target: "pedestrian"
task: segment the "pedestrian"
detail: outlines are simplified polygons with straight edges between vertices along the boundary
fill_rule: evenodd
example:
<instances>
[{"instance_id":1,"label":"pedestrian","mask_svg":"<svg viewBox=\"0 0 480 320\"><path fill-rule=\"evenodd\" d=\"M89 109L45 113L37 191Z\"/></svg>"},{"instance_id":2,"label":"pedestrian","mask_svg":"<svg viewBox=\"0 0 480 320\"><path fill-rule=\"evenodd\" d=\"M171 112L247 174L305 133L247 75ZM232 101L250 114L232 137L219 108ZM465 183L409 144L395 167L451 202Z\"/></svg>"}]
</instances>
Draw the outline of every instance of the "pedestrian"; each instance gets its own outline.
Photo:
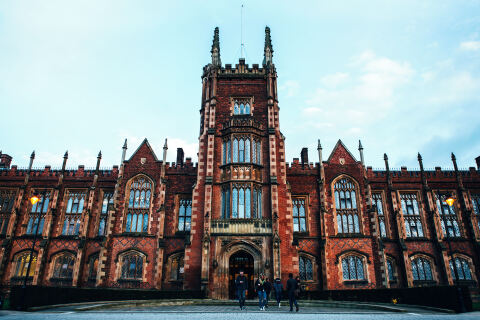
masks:
<instances>
[{"instance_id":1,"label":"pedestrian","mask_svg":"<svg viewBox=\"0 0 480 320\"><path fill-rule=\"evenodd\" d=\"M270 298L270 294L272 289L272 285L268 278L265 278L265 282L264 285L266 298L265 301L265 308L268 308L268 303Z\"/></svg>"},{"instance_id":2,"label":"pedestrian","mask_svg":"<svg viewBox=\"0 0 480 320\"><path fill-rule=\"evenodd\" d=\"M240 270L240 272L235 281L237 296L239 300L240 309L242 310L245 309L245 293L247 289L248 291L248 282L247 278L244 274L243 270Z\"/></svg>"},{"instance_id":3,"label":"pedestrian","mask_svg":"<svg viewBox=\"0 0 480 320\"><path fill-rule=\"evenodd\" d=\"M275 296L279 309L281 306L281 301L282 297L283 285L280 278L276 278L274 282L273 287L275 292Z\"/></svg>"},{"instance_id":4,"label":"pedestrian","mask_svg":"<svg viewBox=\"0 0 480 320\"><path fill-rule=\"evenodd\" d=\"M289 278L287 281L287 290L289 301L290 308L290 312L294 311L293 310L293 304L295 304L296 310L297 313L299 310L298 304L295 296L295 292L298 286L297 280L293 278L293 274L291 273L289 273Z\"/></svg>"},{"instance_id":5,"label":"pedestrian","mask_svg":"<svg viewBox=\"0 0 480 320\"><path fill-rule=\"evenodd\" d=\"M295 279L297 283L297 287L295 291L295 294L297 301L299 300L301 292L302 292L302 290L300 278L298 275Z\"/></svg>"},{"instance_id":6,"label":"pedestrian","mask_svg":"<svg viewBox=\"0 0 480 320\"><path fill-rule=\"evenodd\" d=\"M255 289L258 295L259 299L259 306L260 310L265 310L265 304L266 296L264 284L265 283L265 279L263 274L260 274L259 278L256 281L255 285Z\"/></svg>"}]
</instances>

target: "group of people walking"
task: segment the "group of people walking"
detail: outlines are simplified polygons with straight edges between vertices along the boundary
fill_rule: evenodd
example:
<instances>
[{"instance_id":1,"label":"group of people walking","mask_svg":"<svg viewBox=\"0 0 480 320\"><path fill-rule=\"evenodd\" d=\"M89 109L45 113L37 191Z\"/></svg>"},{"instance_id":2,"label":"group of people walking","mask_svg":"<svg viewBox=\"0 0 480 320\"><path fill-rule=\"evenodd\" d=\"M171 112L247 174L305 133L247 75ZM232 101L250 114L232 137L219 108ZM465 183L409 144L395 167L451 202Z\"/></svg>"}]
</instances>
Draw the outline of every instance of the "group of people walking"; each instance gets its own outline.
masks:
<instances>
[{"instance_id":1,"label":"group of people walking","mask_svg":"<svg viewBox=\"0 0 480 320\"><path fill-rule=\"evenodd\" d=\"M259 306L260 310L264 310L268 308L268 304L273 287L278 308L282 307L281 306L282 295L284 288L280 278L276 278L272 284L264 274L260 274L259 278L255 282L255 287L254 289L258 296L259 300ZM300 291L300 277L293 278L293 274L289 273L289 278L286 283L286 290L288 297L290 309L291 313L293 310L293 305L295 305L296 311L297 313L299 310L297 299ZM239 300L240 310L245 309L245 296L248 289L248 279L241 270L235 281L237 296Z\"/></svg>"}]
</instances>

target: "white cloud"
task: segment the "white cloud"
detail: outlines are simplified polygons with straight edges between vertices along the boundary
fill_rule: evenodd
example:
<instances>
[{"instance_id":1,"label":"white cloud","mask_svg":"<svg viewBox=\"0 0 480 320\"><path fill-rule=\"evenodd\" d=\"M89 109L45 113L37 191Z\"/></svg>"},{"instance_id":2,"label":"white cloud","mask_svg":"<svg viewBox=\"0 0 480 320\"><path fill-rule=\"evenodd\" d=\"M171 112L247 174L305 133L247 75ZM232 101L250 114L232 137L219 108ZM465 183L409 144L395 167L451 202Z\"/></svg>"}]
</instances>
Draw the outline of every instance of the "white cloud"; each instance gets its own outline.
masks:
<instances>
[{"instance_id":1,"label":"white cloud","mask_svg":"<svg viewBox=\"0 0 480 320\"><path fill-rule=\"evenodd\" d=\"M470 51L475 51L480 50L480 41L465 41L460 44L460 48L461 50Z\"/></svg>"},{"instance_id":2,"label":"white cloud","mask_svg":"<svg viewBox=\"0 0 480 320\"><path fill-rule=\"evenodd\" d=\"M346 82L349 78L349 74L347 73L338 72L330 75L327 75L321 78L321 82L324 86L332 88L334 88Z\"/></svg>"},{"instance_id":3,"label":"white cloud","mask_svg":"<svg viewBox=\"0 0 480 320\"><path fill-rule=\"evenodd\" d=\"M286 92L286 97L292 97L297 95L300 87L300 83L299 85L298 81L292 80L287 80L286 82L279 87L279 91L282 92Z\"/></svg>"}]
</instances>

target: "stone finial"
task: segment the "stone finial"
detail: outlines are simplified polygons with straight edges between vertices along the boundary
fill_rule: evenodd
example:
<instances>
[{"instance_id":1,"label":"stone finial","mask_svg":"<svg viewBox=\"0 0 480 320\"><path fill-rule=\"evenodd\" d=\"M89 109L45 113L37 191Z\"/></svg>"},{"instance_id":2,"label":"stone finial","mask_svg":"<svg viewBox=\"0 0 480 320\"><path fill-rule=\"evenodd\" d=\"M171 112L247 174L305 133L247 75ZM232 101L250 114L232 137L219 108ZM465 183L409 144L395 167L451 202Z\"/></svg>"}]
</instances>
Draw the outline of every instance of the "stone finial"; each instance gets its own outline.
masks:
<instances>
[{"instance_id":1,"label":"stone finial","mask_svg":"<svg viewBox=\"0 0 480 320\"><path fill-rule=\"evenodd\" d=\"M322 150L322 147L320 139L318 139L317 151L318 150Z\"/></svg>"},{"instance_id":2,"label":"stone finial","mask_svg":"<svg viewBox=\"0 0 480 320\"><path fill-rule=\"evenodd\" d=\"M420 153L419 152L417 157L419 162L421 162L422 161L422 157Z\"/></svg>"},{"instance_id":3,"label":"stone finial","mask_svg":"<svg viewBox=\"0 0 480 320\"><path fill-rule=\"evenodd\" d=\"M386 153L384 153L384 160L387 161L388 161L388 157Z\"/></svg>"},{"instance_id":4,"label":"stone finial","mask_svg":"<svg viewBox=\"0 0 480 320\"><path fill-rule=\"evenodd\" d=\"M64 154L63 158L66 159L68 159L68 149Z\"/></svg>"},{"instance_id":5,"label":"stone finial","mask_svg":"<svg viewBox=\"0 0 480 320\"><path fill-rule=\"evenodd\" d=\"M97 175L99 170L100 164L100 162L102 158L102 154L100 150L97 157L96 170Z\"/></svg>"},{"instance_id":6,"label":"stone finial","mask_svg":"<svg viewBox=\"0 0 480 320\"><path fill-rule=\"evenodd\" d=\"M31 154L30 159L28 170L29 174L32 168L33 162L35 158L35 152L34 150Z\"/></svg>"},{"instance_id":7,"label":"stone finial","mask_svg":"<svg viewBox=\"0 0 480 320\"><path fill-rule=\"evenodd\" d=\"M211 52L212 64L212 65L216 66L221 67L220 48L219 33L219 29L217 26L214 31L214 35Z\"/></svg>"},{"instance_id":8,"label":"stone finial","mask_svg":"<svg viewBox=\"0 0 480 320\"><path fill-rule=\"evenodd\" d=\"M318 143L317 148L319 159L320 166L322 166L323 161L322 156L322 146L320 140L321 139L318 139Z\"/></svg>"},{"instance_id":9,"label":"stone finial","mask_svg":"<svg viewBox=\"0 0 480 320\"><path fill-rule=\"evenodd\" d=\"M98 154L97 159L101 159L102 157L101 149Z\"/></svg>"},{"instance_id":10,"label":"stone finial","mask_svg":"<svg viewBox=\"0 0 480 320\"><path fill-rule=\"evenodd\" d=\"M35 151L32 151L30 158L30 159L34 159L35 157Z\"/></svg>"},{"instance_id":11,"label":"stone finial","mask_svg":"<svg viewBox=\"0 0 480 320\"><path fill-rule=\"evenodd\" d=\"M270 28L267 26L266 25L265 32L265 37L264 56L263 65L266 66L267 66L273 63L272 61L273 57L273 53L274 51L272 45L270 32Z\"/></svg>"},{"instance_id":12,"label":"stone finial","mask_svg":"<svg viewBox=\"0 0 480 320\"><path fill-rule=\"evenodd\" d=\"M456 161L456 157L454 153L452 151L451 156L452 161Z\"/></svg>"},{"instance_id":13,"label":"stone finial","mask_svg":"<svg viewBox=\"0 0 480 320\"><path fill-rule=\"evenodd\" d=\"M360 153L360 156L362 165L364 165L364 160L363 147L360 139L359 141L359 145L358 149Z\"/></svg>"},{"instance_id":14,"label":"stone finial","mask_svg":"<svg viewBox=\"0 0 480 320\"><path fill-rule=\"evenodd\" d=\"M124 144L122 148L125 149L127 149L127 139L125 139Z\"/></svg>"},{"instance_id":15,"label":"stone finial","mask_svg":"<svg viewBox=\"0 0 480 320\"><path fill-rule=\"evenodd\" d=\"M127 147L127 140L126 138L124 144L122 148L123 149L122 152L121 162L120 165L122 165L125 160L126 153Z\"/></svg>"},{"instance_id":16,"label":"stone finial","mask_svg":"<svg viewBox=\"0 0 480 320\"><path fill-rule=\"evenodd\" d=\"M167 143L167 139L166 137L163 149L163 165L167 164L166 163L166 160L168 147Z\"/></svg>"},{"instance_id":17,"label":"stone finial","mask_svg":"<svg viewBox=\"0 0 480 320\"><path fill-rule=\"evenodd\" d=\"M64 155L63 158L62 168L62 172L66 171L65 170L68 157L68 150L67 150Z\"/></svg>"}]
</instances>

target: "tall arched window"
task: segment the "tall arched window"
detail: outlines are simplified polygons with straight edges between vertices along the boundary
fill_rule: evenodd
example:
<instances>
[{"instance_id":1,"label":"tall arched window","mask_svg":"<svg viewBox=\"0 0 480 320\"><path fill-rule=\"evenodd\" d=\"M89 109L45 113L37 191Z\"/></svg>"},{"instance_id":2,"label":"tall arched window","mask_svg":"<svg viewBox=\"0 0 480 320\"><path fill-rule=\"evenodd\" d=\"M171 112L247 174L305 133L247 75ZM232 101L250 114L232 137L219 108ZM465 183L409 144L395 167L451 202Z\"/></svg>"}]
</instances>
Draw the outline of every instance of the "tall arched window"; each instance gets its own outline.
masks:
<instances>
[{"instance_id":1,"label":"tall arched window","mask_svg":"<svg viewBox=\"0 0 480 320\"><path fill-rule=\"evenodd\" d=\"M37 257L35 252L32 256L32 263L30 267L30 270L28 270L28 266L30 261L30 252L25 252L18 255L15 260L16 260L16 266L14 276L17 277L25 277L27 274L27 269L28 271L28 277L33 277L36 267Z\"/></svg>"},{"instance_id":2,"label":"tall arched window","mask_svg":"<svg viewBox=\"0 0 480 320\"><path fill-rule=\"evenodd\" d=\"M62 233L64 235L78 235L79 231L86 198L86 192L78 191L69 191L66 196L67 202L67 206L65 212L63 228Z\"/></svg>"},{"instance_id":3,"label":"tall arched window","mask_svg":"<svg viewBox=\"0 0 480 320\"><path fill-rule=\"evenodd\" d=\"M403 215L405 224L406 234L407 237L423 237L424 235L422 223L420 213L419 206L416 193L401 193L400 195Z\"/></svg>"},{"instance_id":4,"label":"tall arched window","mask_svg":"<svg viewBox=\"0 0 480 320\"><path fill-rule=\"evenodd\" d=\"M432 268L430 263L427 259L422 257L417 257L419 258L416 258L411 261L413 278L414 281L433 281L433 277Z\"/></svg>"},{"instance_id":5,"label":"tall arched window","mask_svg":"<svg viewBox=\"0 0 480 320\"><path fill-rule=\"evenodd\" d=\"M349 255L342 258L342 264L343 280L365 280L364 266L361 258L357 256L353 255Z\"/></svg>"},{"instance_id":6,"label":"tall arched window","mask_svg":"<svg viewBox=\"0 0 480 320\"><path fill-rule=\"evenodd\" d=\"M144 257L136 252L132 252L126 254L122 256L121 261L121 279L126 280L143 280L143 271Z\"/></svg>"},{"instance_id":7,"label":"tall arched window","mask_svg":"<svg viewBox=\"0 0 480 320\"><path fill-rule=\"evenodd\" d=\"M453 280L457 280L457 274L458 276L458 280L472 280L472 272L471 272L469 264L467 260L459 257L454 257L455 265L451 259L449 262L451 272Z\"/></svg>"},{"instance_id":8,"label":"tall arched window","mask_svg":"<svg viewBox=\"0 0 480 320\"><path fill-rule=\"evenodd\" d=\"M148 232L148 228L150 205L152 194L152 184L146 177L140 176L133 180L130 186L129 199L127 211L127 216L125 228L125 232Z\"/></svg>"},{"instance_id":9,"label":"tall arched window","mask_svg":"<svg viewBox=\"0 0 480 320\"><path fill-rule=\"evenodd\" d=\"M40 200L32 206L28 219L26 234L34 234L35 232L38 234L42 234L45 220L45 216L48 210L50 197L50 192L44 191L38 195Z\"/></svg>"},{"instance_id":10,"label":"tall arched window","mask_svg":"<svg viewBox=\"0 0 480 320\"><path fill-rule=\"evenodd\" d=\"M97 276L98 266L99 258L99 254L94 254L89 258L88 267L88 280L91 281L95 281Z\"/></svg>"},{"instance_id":11,"label":"tall arched window","mask_svg":"<svg viewBox=\"0 0 480 320\"><path fill-rule=\"evenodd\" d=\"M224 140L223 143L223 150L222 154L223 158L223 164L236 163L253 163L260 164L261 156L261 142L253 137L248 135L244 136L239 136L235 135Z\"/></svg>"},{"instance_id":12,"label":"tall arched window","mask_svg":"<svg viewBox=\"0 0 480 320\"><path fill-rule=\"evenodd\" d=\"M334 185L334 193L336 208L337 219L338 233L360 233L360 225L357 205L356 190L355 185L351 179L344 177L336 181Z\"/></svg>"},{"instance_id":13,"label":"tall arched window","mask_svg":"<svg viewBox=\"0 0 480 320\"><path fill-rule=\"evenodd\" d=\"M262 192L260 187L250 183L237 183L224 186L222 190L222 219L246 219L255 218L257 219L262 217Z\"/></svg>"},{"instance_id":14,"label":"tall arched window","mask_svg":"<svg viewBox=\"0 0 480 320\"><path fill-rule=\"evenodd\" d=\"M10 218L14 203L15 199L15 191L13 190L0 190L0 235L2 234L6 234Z\"/></svg>"},{"instance_id":15,"label":"tall arched window","mask_svg":"<svg viewBox=\"0 0 480 320\"><path fill-rule=\"evenodd\" d=\"M54 265L53 276L52 278L57 279L72 279L73 277L73 269L75 261L75 258L73 254L69 253L65 253L57 256L54 261Z\"/></svg>"},{"instance_id":16,"label":"tall arched window","mask_svg":"<svg viewBox=\"0 0 480 320\"><path fill-rule=\"evenodd\" d=\"M396 280L395 275L395 265L392 259L388 259L386 260L387 264L387 272L388 280L390 281L394 281Z\"/></svg>"},{"instance_id":17,"label":"tall arched window","mask_svg":"<svg viewBox=\"0 0 480 320\"><path fill-rule=\"evenodd\" d=\"M471 196L473 212L476 218L478 230L480 231L480 194L472 194Z\"/></svg>"},{"instance_id":18,"label":"tall arched window","mask_svg":"<svg viewBox=\"0 0 480 320\"><path fill-rule=\"evenodd\" d=\"M307 232L306 215L306 197L292 197L293 215L293 222L294 232Z\"/></svg>"},{"instance_id":19,"label":"tall arched window","mask_svg":"<svg viewBox=\"0 0 480 320\"><path fill-rule=\"evenodd\" d=\"M435 193L437 209L439 213L441 220L441 224L443 235L446 237L460 237L461 235L457 215L453 206L448 205L445 200L448 198L448 194L443 194Z\"/></svg>"},{"instance_id":20,"label":"tall arched window","mask_svg":"<svg viewBox=\"0 0 480 320\"><path fill-rule=\"evenodd\" d=\"M385 218L383 204L382 194L380 193L373 193L372 196L372 201L377 211L378 222L379 228L379 233L381 237L386 237L387 235L386 231Z\"/></svg>"},{"instance_id":21,"label":"tall arched window","mask_svg":"<svg viewBox=\"0 0 480 320\"><path fill-rule=\"evenodd\" d=\"M300 280L305 281L313 281L313 265L312 260L306 257L300 255L299 260L299 274Z\"/></svg>"},{"instance_id":22,"label":"tall arched window","mask_svg":"<svg viewBox=\"0 0 480 320\"><path fill-rule=\"evenodd\" d=\"M114 200L113 198L114 192L110 191L104 191L103 194L103 200L99 219L98 236L105 236L106 234L106 228L108 216L108 212L113 208Z\"/></svg>"},{"instance_id":23,"label":"tall arched window","mask_svg":"<svg viewBox=\"0 0 480 320\"><path fill-rule=\"evenodd\" d=\"M179 200L178 224L178 231L190 231L191 225L192 200L189 196L188 198L183 198Z\"/></svg>"}]
</instances>

